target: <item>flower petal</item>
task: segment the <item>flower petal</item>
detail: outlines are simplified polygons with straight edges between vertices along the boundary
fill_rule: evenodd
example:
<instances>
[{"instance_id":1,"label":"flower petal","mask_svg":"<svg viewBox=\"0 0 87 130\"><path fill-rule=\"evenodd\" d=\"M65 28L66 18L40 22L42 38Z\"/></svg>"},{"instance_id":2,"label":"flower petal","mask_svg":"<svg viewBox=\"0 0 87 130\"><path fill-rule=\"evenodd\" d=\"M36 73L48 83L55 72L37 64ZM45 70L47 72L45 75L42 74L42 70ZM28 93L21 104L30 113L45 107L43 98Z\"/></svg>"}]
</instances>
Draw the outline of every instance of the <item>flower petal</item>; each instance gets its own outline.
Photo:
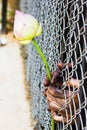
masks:
<instances>
[{"instance_id":1,"label":"flower petal","mask_svg":"<svg viewBox=\"0 0 87 130\"><path fill-rule=\"evenodd\" d=\"M31 43L31 40L22 40L18 42L23 45L27 45L27 44Z\"/></svg>"},{"instance_id":2,"label":"flower petal","mask_svg":"<svg viewBox=\"0 0 87 130\"><path fill-rule=\"evenodd\" d=\"M37 31L36 36L40 36L42 33L42 25L40 23Z\"/></svg>"},{"instance_id":3,"label":"flower petal","mask_svg":"<svg viewBox=\"0 0 87 130\"><path fill-rule=\"evenodd\" d=\"M20 12L21 11L16 10L14 22L14 33L15 37L19 39L23 39L22 33L22 29L24 22L24 13Z\"/></svg>"}]
</instances>

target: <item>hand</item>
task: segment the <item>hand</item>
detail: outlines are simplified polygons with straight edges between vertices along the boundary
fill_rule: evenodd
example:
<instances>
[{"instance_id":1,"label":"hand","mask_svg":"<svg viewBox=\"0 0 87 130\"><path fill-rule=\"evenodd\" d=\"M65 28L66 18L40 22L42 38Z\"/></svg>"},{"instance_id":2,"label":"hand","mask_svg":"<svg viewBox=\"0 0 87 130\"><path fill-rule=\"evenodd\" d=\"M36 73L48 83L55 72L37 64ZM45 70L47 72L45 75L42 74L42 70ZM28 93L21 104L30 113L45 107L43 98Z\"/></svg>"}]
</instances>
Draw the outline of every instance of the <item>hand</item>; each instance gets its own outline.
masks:
<instances>
[{"instance_id":1,"label":"hand","mask_svg":"<svg viewBox=\"0 0 87 130\"><path fill-rule=\"evenodd\" d=\"M52 74L52 80L51 84L50 82L48 78L49 77L46 77L44 82L44 86L47 87L44 92L45 96L47 97L49 109L51 112L53 116L54 120L58 121L59 122L68 122L71 118L71 117L74 113L75 109L78 109L78 99L77 92L74 92L67 88L78 88L78 92L79 90L79 85L80 87L79 83L80 81L76 79L73 79L73 78L68 81L69 82L64 83L67 87L66 87L67 89L62 90L60 89L63 84L63 78L61 75L62 70L65 66L61 63L58 64L58 69L54 72ZM68 64L69 68L73 65ZM72 121L73 123L73 120Z\"/></svg>"}]
</instances>

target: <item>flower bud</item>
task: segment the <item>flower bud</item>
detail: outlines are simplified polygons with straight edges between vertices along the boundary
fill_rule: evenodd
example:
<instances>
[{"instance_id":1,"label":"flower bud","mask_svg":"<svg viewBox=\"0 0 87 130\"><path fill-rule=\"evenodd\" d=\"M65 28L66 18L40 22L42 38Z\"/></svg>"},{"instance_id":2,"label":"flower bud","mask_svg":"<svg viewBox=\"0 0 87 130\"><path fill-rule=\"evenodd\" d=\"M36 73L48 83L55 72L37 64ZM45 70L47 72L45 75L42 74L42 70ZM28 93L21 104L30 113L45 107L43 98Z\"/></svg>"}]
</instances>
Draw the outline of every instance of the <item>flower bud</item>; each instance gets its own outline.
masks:
<instances>
[{"instance_id":1,"label":"flower bud","mask_svg":"<svg viewBox=\"0 0 87 130\"><path fill-rule=\"evenodd\" d=\"M42 34L42 28L41 24L39 24L37 20L32 16L28 14L25 14L20 11L16 10L14 24L14 34L17 39L18 39L20 44L29 44L34 37L39 36Z\"/></svg>"}]
</instances>

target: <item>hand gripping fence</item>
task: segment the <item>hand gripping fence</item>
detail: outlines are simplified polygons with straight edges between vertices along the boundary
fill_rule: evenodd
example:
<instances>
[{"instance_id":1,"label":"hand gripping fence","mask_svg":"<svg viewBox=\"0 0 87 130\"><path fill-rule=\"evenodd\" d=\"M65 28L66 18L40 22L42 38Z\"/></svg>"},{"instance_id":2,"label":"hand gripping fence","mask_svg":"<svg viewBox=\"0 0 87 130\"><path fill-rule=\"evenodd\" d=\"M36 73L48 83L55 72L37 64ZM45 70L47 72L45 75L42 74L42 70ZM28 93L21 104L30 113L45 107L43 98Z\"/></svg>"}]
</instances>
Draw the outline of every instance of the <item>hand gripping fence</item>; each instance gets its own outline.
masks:
<instances>
[{"instance_id":1,"label":"hand gripping fence","mask_svg":"<svg viewBox=\"0 0 87 130\"><path fill-rule=\"evenodd\" d=\"M26 13L30 13L42 23L43 29L43 33L37 40L40 46L47 58L50 67L52 72L57 68L57 63L59 62L63 62L66 66L63 70L62 74L63 72L64 78L63 76L64 81L68 81L72 78L79 80L80 80L80 86L81 87L77 88L72 87L72 93L68 99L64 106L60 111L65 111L67 120L67 122L57 123L56 124L56 130L87 130L87 76L87 0L21 0L20 3L20 9ZM30 82L31 101L32 111L32 116L33 120L38 120L38 123L37 130L51 130L51 115L48 111L48 108L47 101L43 94L44 89L43 82L46 75L45 67L44 67L40 57L37 52L35 48L31 43L27 48L28 48L28 56L26 60L26 71L27 69L26 78L26 82ZM78 98L78 108L76 108L76 106L74 96L76 94ZM71 62L73 62L73 66L71 71L69 71L69 67L66 65ZM65 92L65 90L67 86L63 85L61 89ZM69 107L70 118L68 118L68 114L67 107L68 105ZM72 110L72 106L70 103L72 100L73 108L73 112ZM66 97L66 93L64 93L65 99ZM68 87L69 92L70 91L70 87Z\"/></svg>"}]
</instances>

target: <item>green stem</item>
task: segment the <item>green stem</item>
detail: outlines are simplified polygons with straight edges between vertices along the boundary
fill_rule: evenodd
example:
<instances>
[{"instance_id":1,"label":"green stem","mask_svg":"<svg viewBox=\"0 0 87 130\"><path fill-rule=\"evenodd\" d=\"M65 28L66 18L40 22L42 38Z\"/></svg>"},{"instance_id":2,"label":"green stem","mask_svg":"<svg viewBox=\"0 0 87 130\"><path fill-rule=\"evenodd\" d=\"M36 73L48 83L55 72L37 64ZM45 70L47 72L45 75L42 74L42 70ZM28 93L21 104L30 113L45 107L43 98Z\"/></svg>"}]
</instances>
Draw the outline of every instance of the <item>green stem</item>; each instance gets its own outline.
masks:
<instances>
[{"instance_id":1,"label":"green stem","mask_svg":"<svg viewBox=\"0 0 87 130\"><path fill-rule=\"evenodd\" d=\"M33 38L34 45L36 48L42 59L45 65L47 74L50 81L51 81L52 77L51 76L51 72L49 67L48 62L46 58L38 44L36 40L34 39ZM55 130L55 123L53 118L52 117L51 123L52 127L51 130Z\"/></svg>"},{"instance_id":2,"label":"green stem","mask_svg":"<svg viewBox=\"0 0 87 130\"><path fill-rule=\"evenodd\" d=\"M34 45L36 48L42 59L45 65L47 74L49 79L50 79L51 82L51 74L49 66L46 58L39 46L36 40L34 39L33 38Z\"/></svg>"}]
</instances>

